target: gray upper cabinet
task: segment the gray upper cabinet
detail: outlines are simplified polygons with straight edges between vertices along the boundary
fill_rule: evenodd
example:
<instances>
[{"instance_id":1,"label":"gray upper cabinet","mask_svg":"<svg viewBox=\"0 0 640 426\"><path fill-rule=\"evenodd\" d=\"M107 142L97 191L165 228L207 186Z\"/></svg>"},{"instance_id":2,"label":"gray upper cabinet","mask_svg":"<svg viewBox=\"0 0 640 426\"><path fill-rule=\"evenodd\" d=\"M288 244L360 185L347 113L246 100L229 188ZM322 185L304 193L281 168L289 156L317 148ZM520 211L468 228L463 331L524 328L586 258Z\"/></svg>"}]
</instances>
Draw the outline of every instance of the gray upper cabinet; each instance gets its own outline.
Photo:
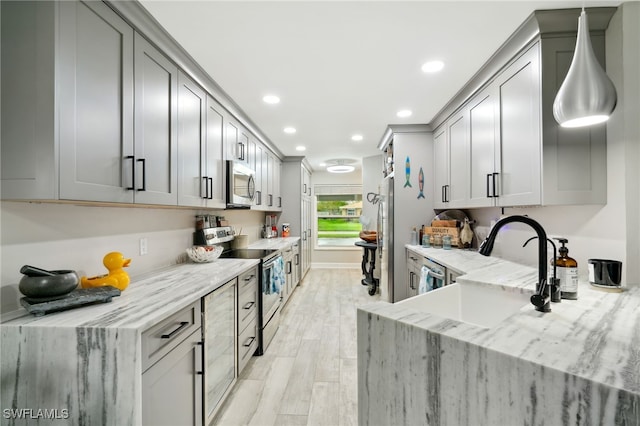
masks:
<instances>
[{"instance_id":1,"label":"gray upper cabinet","mask_svg":"<svg viewBox=\"0 0 640 426\"><path fill-rule=\"evenodd\" d=\"M202 154L202 166L204 175L201 183L206 185L204 193L206 207L217 208L225 208L225 190L226 182L224 162L224 122L226 115L226 111L211 96L207 96L206 113L206 131L205 144Z\"/></svg>"},{"instance_id":2,"label":"gray upper cabinet","mask_svg":"<svg viewBox=\"0 0 640 426\"><path fill-rule=\"evenodd\" d=\"M493 206L494 185L495 161L496 150L495 146L496 140L496 112L495 91L492 87L482 91L472 99L469 105L469 152L470 156L469 171L469 199L467 203L469 207L484 207Z\"/></svg>"},{"instance_id":3,"label":"gray upper cabinet","mask_svg":"<svg viewBox=\"0 0 640 426\"><path fill-rule=\"evenodd\" d=\"M60 42L59 79L60 167L60 199L101 201L132 202L134 191L123 190L125 171L133 166L127 158L133 156L133 29L102 2L60 2Z\"/></svg>"},{"instance_id":4,"label":"gray upper cabinet","mask_svg":"<svg viewBox=\"0 0 640 426\"><path fill-rule=\"evenodd\" d=\"M541 104L539 56L539 48L536 44L512 64L498 78L495 84L498 94L499 139L495 187L497 192L495 197L499 206L528 205L537 205L541 203L541 129L540 112Z\"/></svg>"},{"instance_id":5,"label":"gray upper cabinet","mask_svg":"<svg viewBox=\"0 0 640 426\"><path fill-rule=\"evenodd\" d=\"M133 187L135 203L176 205L178 200L177 181L177 140L178 68L140 35L136 33L135 38L135 124L134 157L128 165L135 167L130 177L124 177L128 187Z\"/></svg>"},{"instance_id":6,"label":"gray upper cabinet","mask_svg":"<svg viewBox=\"0 0 640 426\"><path fill-rule=\"evenodd\" d=\"M2 2L2 195L4 199L59 199L101 201L132 202L134 191L125 191L123 179L132 163L125 158L133 155L133 117L134 79L133 29L102 2Z\"/></svg>"},{"instance_id":7,"label":"gray upper cabinet","mask_svg":"<svg viewBox=\"0 0 640 426\"><path fill-rule=\"evenodd\" d=\"M178 179L179 183L178 196L178 204L182 206L191 206L200 207L205 205L207 188L202 168L201 148L204 142L207 96L206 92L185 74L180 71L179 76L178 130Z\"/></svg>"},{"instance_id":8,"label":"gray upper cabinet","mask_svg":"<svg viewBox=\"0 0 640 426\"><path fill-rule=\"evenodd\" d=\"M240 123L230 116L226 126L226 146L227 160L232 160L237 161L249 166L249 157L248 152L249 146L249 134Z\"/></svg>"},{"instance_id":9,"label":"gray upper cabinet","mask_svg":"<svg viewBox=\"0 0 640 426\"><path fill-rule=\"evenodd\" d=\"M478 72L486 81L473 80L459 92L468 98L461 98L457 106L443 112L434 135L435 178L434 182L436 197L435 208L464 208L494 206L606 204L606 124L580 128L566 129L559 126L553 117L553 102L569 68L576 42L575 23L580 12L577 8L560 11L536 11L522 27L522 34L515 33L502 49L514 49L516 40L525 37L526 41L510 54L512 59L499 63L490 61ZM589 11L592 44L597 58L604 67L605 29L616 8L597 8ZM532 39L529 30L534 24L540 33ZM504 58L508 56L505 50L495 53L494 58ZM459 190L466 178L466 188ZM466 136L468 145L462 142Z\"/></svg>"},{"instance_id":10,"label":"gray upper cabinet","mask_svg":"<svg viewBox=\"0 0 640 426\"><path fill-rule=\"evenodd\" d=\"M434 208L441 209L447 208L446 194L449 183L449 157L446 125L441 127L434 132Z\"/></svg>"}]
</instances>

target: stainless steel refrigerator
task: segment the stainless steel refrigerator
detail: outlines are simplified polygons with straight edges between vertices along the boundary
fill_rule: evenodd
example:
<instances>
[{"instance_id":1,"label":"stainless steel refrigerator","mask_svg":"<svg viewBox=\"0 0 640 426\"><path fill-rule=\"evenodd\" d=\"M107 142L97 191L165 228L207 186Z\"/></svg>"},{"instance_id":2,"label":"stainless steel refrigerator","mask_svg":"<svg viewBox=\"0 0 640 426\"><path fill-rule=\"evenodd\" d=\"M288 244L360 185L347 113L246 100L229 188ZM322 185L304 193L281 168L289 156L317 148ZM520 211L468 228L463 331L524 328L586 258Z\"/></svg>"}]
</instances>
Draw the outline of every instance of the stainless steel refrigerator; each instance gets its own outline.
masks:
<instances>
[{"instance_id":1,"label":"stainless steel refrigerator","mask_svg":"<svg viewBox=\"0 0 640 426\"><path fill-rule=\"evenodd\" d=\"M431 132L417 131L402 131L393 125L394 132L392 138L395 166L394 172L381 180L379 187L377 227L378 237L377 261L376 268L380 274L380 292L382 300L394 303L410 296L407 274L405 245L411 243L411 232L414 227L418 228L425 224L429 224L434 216L433 203L434 188L433 183L433 137Z\"/></svg>"},{"instance_id":2,"label":"stainless steel refrigerator","mask_svg":"<svg viewBox=\"0 0 640 426\"><path fill-rule=\"evenodd\" d=\"M379 187L379 194L377 224L378 247L380 279L380 291L382 300L394 302L394 287L393 289L394 278L393 222L394 212L393 194L394 192L394 177L384 178Z\"/></svg>"}]
</instances>

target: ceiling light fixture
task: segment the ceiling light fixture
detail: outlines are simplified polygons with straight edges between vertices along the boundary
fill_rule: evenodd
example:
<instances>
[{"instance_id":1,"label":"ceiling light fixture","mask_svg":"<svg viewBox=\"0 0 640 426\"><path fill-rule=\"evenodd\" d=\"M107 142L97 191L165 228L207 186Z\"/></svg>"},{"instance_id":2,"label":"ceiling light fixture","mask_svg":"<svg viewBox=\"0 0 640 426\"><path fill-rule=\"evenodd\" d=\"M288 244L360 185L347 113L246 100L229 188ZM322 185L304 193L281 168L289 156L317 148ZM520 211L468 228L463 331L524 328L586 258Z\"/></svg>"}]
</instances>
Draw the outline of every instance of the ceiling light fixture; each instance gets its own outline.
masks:
<instances>
[{"instance_id":1,"label":"ceiling light fixture","mask_svg":"<svg viewBox=\"0 0 640 426\"><path fill-rule=\"evenodd\" d=\"M404 118L409 117L412 115L412 111L410 110L401 110L397 112L397 116L401 118Z\"/></svg>"},{"instance_id":2,"label":"ceiling light fixture","mask_svg":"<svg viewBox=\"0 0 640 426\"><path fill-rule=\"evenodd\" d=\"M587 17L583 7L578 22L578 30L574 55L568 72L557 94L553 104L553 116L562 127L572 128L593 125L607 121L617 105L617 95L615 87L599 63L593 51L589 34Z\"/></svg>"},{"instance_id":3,"label":"ceiling light fixture","mask_svg":"<svg viewBox=\"0 0 640 426\"><path fill-rule=\"evenodd\" d=\"M337 159L333 160L329 160L325 163L329 165L325 169L331 173L349 173L354 171L355 167L350 164L356 160L346 159Z\"/></svg>"},{"instance_id":4,"label":"ceiling light fixture","mask_svg":"<svg viewBox=\"0 0 640 426\"><path fill-rule=\"evenodd\" d=\"M423 72L428 73L434 73L440 71L444 68L444 62L437 60L433 60L435 61L430 61L423 64L421 68Z\"/></svg>"},{"instance_id":5,"label":"ceiling light fixture","mask_svg":"<svg viewBox=\"0 0 640 426\"><path fill-rule=\"evenodd\" d=\"M351 172L355 170L355 166L345 165L334 165L326 167L326 170L331 173L347 173Z\"/></svg>"},{"instance_id":6,"label":"ceiling light fixture","mask_svg":"<svg viewBox=\"0 0 640 426\"><path fill-rule=\"evenodd\" d=\"M363 140L363 136L359 134L354 134L351 138L352 141L361 141Z\"/></svg>"},{"instance_id":7,"label":"ceiling light fixture","mask_svg":"<svg viewBox=\"0 0 640 426\"><path fill-rule=\"evenodd\" d=\"M295 128L291 127L286 127L282 130L286 133L289 134L295 134L297 130Z\"/></svg>"},{"instance_id":8,"label":"ceiling light fixture","mask_svg":"<svg viewBox=\"0 0 640 426\"><path fill-rule=\"evenodd\" d=\"M296 151L305 151L306 149L306 147L304 146L296 146Z\"/></svg>"},{"instance_id":9,"label":"ceiling light fixture","mask_svg":"<svg viewBox=\"0 0 640 426\"><path fill-rule=\"evenodd\" d=\"M277 104L280 102L280 98L278 96L272 95L267 95L263 97L263 101L266 103L271 104Z\"/></svg>"}]
</instances>

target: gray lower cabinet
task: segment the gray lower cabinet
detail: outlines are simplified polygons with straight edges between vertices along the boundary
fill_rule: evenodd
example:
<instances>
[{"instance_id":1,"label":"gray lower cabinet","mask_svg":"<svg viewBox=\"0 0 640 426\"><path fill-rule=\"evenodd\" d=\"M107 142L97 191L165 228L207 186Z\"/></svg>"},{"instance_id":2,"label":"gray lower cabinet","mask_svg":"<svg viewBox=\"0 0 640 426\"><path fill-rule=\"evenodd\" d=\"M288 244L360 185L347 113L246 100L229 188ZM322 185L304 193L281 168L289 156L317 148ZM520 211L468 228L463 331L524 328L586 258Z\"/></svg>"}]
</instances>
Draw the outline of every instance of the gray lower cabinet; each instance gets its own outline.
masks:
<instances>
[{"instance_id":1,"label":"gray lower cabinet","mask_svg":"<svg viewBox=\"0 0 640 426\"><path fill-rule=\"evenodd\" d=\"M240 375L253 355L256 351L258 347L258 333L259 329L258 316L258 307L260 294L259 277L258 267L256 267L242 274L238 278L238 325L237 329L238 337L237 341L238 365L238 375Z\"/></svg>"},{"instance_id":2,"label":"gray lower cabinet","mask_svg":"<svg viewBox=\"0 0 640 426\"><path fill-rule=\"evenodd\" d=\"M234 278L202 299L203 319L204 361L204 414L205 424L210 424L221 405L235 383L237 375L237 354L236 315L238 278Z\"/></svg>"},{"instance_id":3,"label":"gray lower cabinet","mask_svg":"<svg viewBox=\"0 0 640 426\"><path fill-rule=\"evenodd\" d=\"M198 301L146 331L142 335L142 421L144 425L154 426L163 425L202 425L203 418L202 413L202 375L203 369L200 301Z\"/></svg>"},{"instance_id":4,"label":"gray lower cabinet","mask_svg":"<svg viewBox=\"0 0 640 426\"><path fill-rule=\"evenodd\" d=\"M406 293L405 298L412 297L418 295L419 291L419 284L421 273L422 261L422 257L417 255L408 249L406 252L407 258L406 264L407 270L407 280Z\"/></svg>"}]
</instances>

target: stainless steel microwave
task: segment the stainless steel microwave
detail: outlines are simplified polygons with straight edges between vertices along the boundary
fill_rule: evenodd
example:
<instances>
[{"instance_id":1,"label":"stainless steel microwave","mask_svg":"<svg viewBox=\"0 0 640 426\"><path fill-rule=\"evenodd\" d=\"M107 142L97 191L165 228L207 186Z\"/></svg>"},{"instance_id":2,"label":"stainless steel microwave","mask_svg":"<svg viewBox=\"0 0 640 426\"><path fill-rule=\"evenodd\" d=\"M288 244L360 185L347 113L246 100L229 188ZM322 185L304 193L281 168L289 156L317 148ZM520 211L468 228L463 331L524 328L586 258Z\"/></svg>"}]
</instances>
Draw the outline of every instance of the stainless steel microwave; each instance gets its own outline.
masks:
<instances>
[{"instance_id":1,"label":"stainless steel microwave","mask_svg":"<svg viewBox=\"0 0 640 426\"><path fill-rule=\"evenodd\" d=\"M231 160L227 160L227 208L250 208L253 203L255 192L255 172L245 165L241 163Z\"/></svg>"}]
</instances>

